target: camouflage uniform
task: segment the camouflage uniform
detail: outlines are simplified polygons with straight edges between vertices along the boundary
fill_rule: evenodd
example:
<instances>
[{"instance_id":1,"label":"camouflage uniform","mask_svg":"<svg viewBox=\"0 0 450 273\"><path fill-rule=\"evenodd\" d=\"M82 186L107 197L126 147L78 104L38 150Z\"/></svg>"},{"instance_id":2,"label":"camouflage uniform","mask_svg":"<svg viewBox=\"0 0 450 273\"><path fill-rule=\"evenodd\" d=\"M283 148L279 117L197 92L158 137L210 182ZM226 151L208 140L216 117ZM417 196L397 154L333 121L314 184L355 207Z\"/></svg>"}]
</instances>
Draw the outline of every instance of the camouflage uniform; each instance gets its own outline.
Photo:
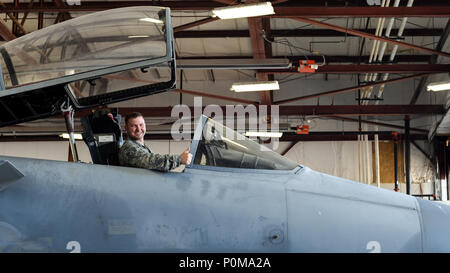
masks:
<instances>
[{"instance_id":1,"label":"camouflage uniform","mask_svg":"<svg viewBox=\"0 0 450 273\"><path fill-rule=\"evenodd\" d=\"M133 140L126 140L122 146L119 151L119 159L120 165L124 166L158 170L166 172L177 167L181 165L181 159L179 155L162 155L153 153L146 145Z\"/></svg>"}]
</instances>

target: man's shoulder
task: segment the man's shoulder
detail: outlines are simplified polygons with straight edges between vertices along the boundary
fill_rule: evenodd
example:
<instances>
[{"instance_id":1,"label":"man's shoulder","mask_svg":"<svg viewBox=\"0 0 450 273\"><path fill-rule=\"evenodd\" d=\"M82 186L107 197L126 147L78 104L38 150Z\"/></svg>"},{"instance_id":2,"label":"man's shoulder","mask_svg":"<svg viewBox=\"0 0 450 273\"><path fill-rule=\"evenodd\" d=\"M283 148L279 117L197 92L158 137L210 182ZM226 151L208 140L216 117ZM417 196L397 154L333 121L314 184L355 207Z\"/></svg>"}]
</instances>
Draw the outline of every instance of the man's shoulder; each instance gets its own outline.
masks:
<instances>
[{"instance_id":1,"label":"man's shoulder","mask_svg":"<svg viewBox=\"0 0 450 273\"><path fill-rule=\"evenodd\" d=\"M126 140L122 143L124 144L120 147L134 146L138 143L137 142L130 140Z\"/></svg>"},{"instance_id":2,"label":"man's shoulder","mask_svg":"<svg viewBox=\"0 0 450 273\"><path fill-rule=\"evenodd\" d=\"M137 149L139 148L139 144L134 141L128 140L126 140L122 145L119 150L122 151L128 150L131 149Z\"/></svg>"},{"instance_id":3,"label":"man's shoulder","mask_svg":"<svg viewBox=\"0 0 450 273\"><path fill-rule=\"evenodd\" d=\"M135 151L140 150L147 151L146 147L143 145L135 141L131 140L126 140L120 148L120 151L134 150Z\"/></svg>"}]
</instances>

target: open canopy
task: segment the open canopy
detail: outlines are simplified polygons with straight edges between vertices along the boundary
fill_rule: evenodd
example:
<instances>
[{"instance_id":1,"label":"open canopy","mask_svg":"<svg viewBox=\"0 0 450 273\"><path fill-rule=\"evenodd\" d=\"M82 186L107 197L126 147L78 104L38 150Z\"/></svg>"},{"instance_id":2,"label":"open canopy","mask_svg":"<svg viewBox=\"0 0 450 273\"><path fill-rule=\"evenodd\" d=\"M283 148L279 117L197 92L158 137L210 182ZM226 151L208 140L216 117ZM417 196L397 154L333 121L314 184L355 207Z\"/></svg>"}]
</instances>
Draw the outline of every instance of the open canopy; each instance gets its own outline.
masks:
<instances>
[{"instance_id":1,"label":"open canopy","mask_svg":"<svg viewBox=\"0 0 450 273\"><path fill-rule=\"evenodd\" d=\"M173 88L175 84L175 62L173 50L173 36L169 9L165 8L141 6L109 10L83 16L39 30L9 42L0 47L1 76L0 81L0 127L50 116L59 113L62 104L69 102L76 109L98 106L160 92ZM146 73L145 81L139 80L140 73ZM112 81L122 80L122 84L112 84ZM152 73L152 70L160 70L165 72Z\"/></svg>"}]
</instances>

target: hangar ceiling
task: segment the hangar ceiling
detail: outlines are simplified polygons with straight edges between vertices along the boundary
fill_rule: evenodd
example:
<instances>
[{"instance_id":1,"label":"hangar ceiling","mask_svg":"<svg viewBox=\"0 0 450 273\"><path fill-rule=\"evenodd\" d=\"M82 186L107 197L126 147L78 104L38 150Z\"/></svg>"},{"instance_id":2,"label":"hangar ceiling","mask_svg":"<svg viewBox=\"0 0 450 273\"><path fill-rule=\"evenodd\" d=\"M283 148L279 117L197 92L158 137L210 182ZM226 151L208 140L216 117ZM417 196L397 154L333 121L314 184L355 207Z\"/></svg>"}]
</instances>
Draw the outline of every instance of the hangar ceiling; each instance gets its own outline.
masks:
<instances>
[{"instance_id":1,"label":"hangar ceiling","mask_svg":"<svg viewBox=\"0 0 450 273\"><path fill-rule=\"evenodd\" d=\"M273 0L275 15L240 19L222 20L211 17L210 11L217 7L258 2L254 0L166 1L73 1L15 0L1 1L0 44L48 26L93 12L122 7L145 5L171 7L178 67L178 89L143 100L121 103L108 107L119 107L119 112L123 114L137 110L144 113L150 126L164 128L171 124L170 105L181 102L192 106L192 96L203 96L207 102L222 105L231 104L280 105L280 117L285 122L313 117L349 123L375 125L386 131L404 131L404 119L411 120L412 139L425 139L433 126L432 121L441 119L447 112L445 94L430 94L425 90L428 82L448 79L450 69L450 48L448 38L450 31L450 3L446 0L382 0L379 5L369 5L374 1L312 0ZM1 128L2 141L27 140L55 140L58 136L49 134L65 130L63 117L55 117L49 119ZM242 94L231 92L223 87L232 82L253 81L278 80L282 88L290 92L268 91ZM299 71L299 61L313 60L320 66L312 73ZM322 140L350 140L342 135L329 133L325 138L322 133ZM408 91L399 98L395 93L400 84L407 86ZM296 91L299 86L311 86L308 92ZM309 138L319 140L319 132L311 132ZM300 138L307 140L307 136L286 136L285 140ZM276 65L290 63L290 67L277 68ZM169 134L160 134L157 138L166 138ZM342 86L335 86L333 82L342 82Z\"/></svg>"}]
</instances>

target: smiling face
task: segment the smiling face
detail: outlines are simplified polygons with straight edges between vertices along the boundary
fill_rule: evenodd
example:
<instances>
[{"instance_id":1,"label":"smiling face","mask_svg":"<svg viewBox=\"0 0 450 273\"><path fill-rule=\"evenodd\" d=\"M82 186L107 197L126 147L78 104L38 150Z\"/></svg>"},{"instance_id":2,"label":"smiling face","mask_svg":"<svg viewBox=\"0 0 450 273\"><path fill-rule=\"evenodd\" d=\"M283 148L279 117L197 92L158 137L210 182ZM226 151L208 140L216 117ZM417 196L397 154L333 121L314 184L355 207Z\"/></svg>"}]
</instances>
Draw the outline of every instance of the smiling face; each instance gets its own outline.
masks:
<instances>
[{"instance_id":1,"label":"smiling face","mask_svg":"<svg viewBox=\"0 0 450 273\"><path fill-rule=\"evenodd\" d=\"M129 119L125 126L125 128L127 132L128 137L132 140L134 140L143 143L144 141L144 136L146 132L146 128L145 121L142 116L137 116L139 117L131 118Z\"/></svg>"}]
</instances>

